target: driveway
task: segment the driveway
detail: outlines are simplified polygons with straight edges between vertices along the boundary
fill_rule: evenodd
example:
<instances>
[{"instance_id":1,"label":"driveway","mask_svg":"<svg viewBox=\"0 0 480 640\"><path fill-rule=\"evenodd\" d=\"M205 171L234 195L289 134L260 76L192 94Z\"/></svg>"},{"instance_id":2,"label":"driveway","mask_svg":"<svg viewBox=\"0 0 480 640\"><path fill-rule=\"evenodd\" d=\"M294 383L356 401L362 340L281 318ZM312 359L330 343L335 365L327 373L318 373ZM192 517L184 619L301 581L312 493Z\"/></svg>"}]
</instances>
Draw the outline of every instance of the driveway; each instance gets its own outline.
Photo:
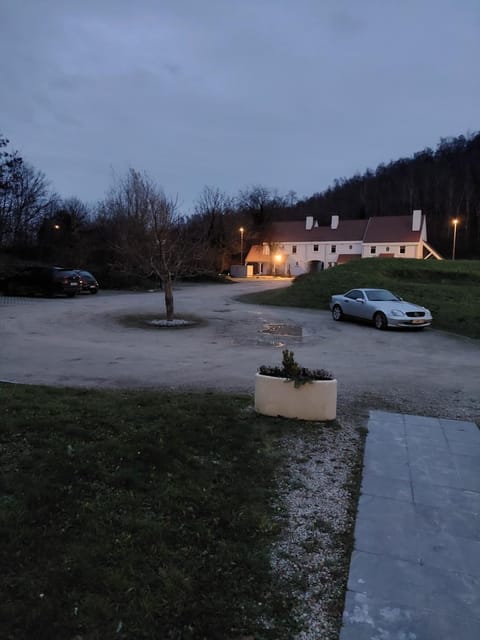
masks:
<instances>
[{"instance_id":1,"label":"driveway","mask_svg":"<svg viewBox=\"0 0 480 640\"><path fill-rule=\"evenodd\" d=\"M228 285L181 285L174 291L177 317L190 313L203 318L206 325L182 330L125 328L117 321L120 315L162 312L164 308L162 292L140 293L101 292L96 296L79 296L74 299L9 298L0 296L0 380L22 383L94 387L212 389L253 392L255 370L260 364L280 364L282 348L292 348L298 361L306 367L332 369L339 382L339 399L370 403L405 411L480 421L480 342L431 329L420 332L378 331L369 326L331 320L330 312L290 308L266 307L242 303L235 298L243 293L289 285L281 280L250 280Z\"/></svg>"}]
</instances>

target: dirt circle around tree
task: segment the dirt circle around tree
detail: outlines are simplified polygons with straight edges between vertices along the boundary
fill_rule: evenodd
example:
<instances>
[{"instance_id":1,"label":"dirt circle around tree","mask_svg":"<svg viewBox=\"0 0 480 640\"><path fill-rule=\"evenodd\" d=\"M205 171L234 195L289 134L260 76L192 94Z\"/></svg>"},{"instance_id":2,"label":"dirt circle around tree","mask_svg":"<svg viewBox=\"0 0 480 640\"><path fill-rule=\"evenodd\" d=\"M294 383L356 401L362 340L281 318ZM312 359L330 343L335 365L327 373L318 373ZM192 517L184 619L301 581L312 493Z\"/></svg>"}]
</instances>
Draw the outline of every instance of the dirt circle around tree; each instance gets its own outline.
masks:
<instances>
[{"instance_id":1,"label":"dirt circle around tree","mask_svg":"<svg viewBox=\"0 0 480 640\"><path fill-rule=\"evenodd\" d=\"M196 328L207 325L206 320L200 317L189 314L182 314L172 320L167 320L165 314L154 313L156 314L136 314L122 315L117 317L118 322L123 326L127 328L138 329L169 330L180 330Z\"/></svg>"}]
</instances>

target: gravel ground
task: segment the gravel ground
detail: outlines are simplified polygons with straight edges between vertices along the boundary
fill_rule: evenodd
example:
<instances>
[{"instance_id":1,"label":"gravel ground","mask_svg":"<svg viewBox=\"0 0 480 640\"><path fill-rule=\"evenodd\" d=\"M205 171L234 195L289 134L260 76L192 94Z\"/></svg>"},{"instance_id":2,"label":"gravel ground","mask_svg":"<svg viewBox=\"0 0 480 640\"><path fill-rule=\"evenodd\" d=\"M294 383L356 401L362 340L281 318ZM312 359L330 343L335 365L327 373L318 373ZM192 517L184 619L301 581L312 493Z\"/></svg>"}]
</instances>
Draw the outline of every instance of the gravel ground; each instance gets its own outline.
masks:
<instances>
[{"instance_id":1,"label":"gravel ground","mask_svg":"<svg viewBox=\"0 0 480 640\"><path fill-rule=\"evenodd\" d=\"M286 440L283 445L288 453L289 464L279 483L282 502L288 513L287 522L281 539L273 551L272 566L280 575L288 578L294 586L299 603L294 615L304 630L296 636L296 640L333 640L337 638L342 615L344 594L347 576L357 494L357 481L361 468L361 454L363 450L363 437L354 425L343 420L340 428L319 426L319 432L311 432Z\"/></svg>"}]
</instances>

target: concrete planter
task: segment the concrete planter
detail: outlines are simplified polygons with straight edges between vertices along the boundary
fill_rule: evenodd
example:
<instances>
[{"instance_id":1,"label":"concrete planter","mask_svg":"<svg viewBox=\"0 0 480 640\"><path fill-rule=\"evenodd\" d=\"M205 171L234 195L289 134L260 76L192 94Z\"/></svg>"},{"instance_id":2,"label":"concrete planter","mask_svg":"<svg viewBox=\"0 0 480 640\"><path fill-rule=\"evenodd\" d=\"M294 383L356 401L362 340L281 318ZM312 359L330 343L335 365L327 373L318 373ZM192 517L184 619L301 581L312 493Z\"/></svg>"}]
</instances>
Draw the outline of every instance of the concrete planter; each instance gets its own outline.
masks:
<instances>
[{"instance_id":1,"label":"concrete planter","mask_svg":"<svg viewBox=\"0 0 480 640\"><path fill-rule=\"evenodd\" d=\"M336 416L337 394L337 380L318 380L295 387L294 382L286 378L271 377L257 373L255 380L255 411L265 415L316 421L334 420Z\"/></svg>"}]
</instances>

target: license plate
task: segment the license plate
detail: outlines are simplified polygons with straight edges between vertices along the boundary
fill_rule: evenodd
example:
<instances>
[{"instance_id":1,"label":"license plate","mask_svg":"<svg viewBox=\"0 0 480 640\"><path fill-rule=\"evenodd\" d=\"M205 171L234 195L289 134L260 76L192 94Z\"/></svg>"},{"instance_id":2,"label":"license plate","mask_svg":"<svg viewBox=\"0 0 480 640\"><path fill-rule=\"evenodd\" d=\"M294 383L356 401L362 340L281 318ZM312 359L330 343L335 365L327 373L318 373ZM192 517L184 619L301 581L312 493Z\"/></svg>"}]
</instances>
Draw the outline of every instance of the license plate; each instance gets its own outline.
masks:
<instances>
[{"instance_id":1,"label":"license plate","mask_svg":"<svg viewBox=\"0 0 480 640\"><path fill-rule=\"evenodd\" d=\"M78 283L74 282L70 282L70 284L69 282L70 286L78 286Z\"/></svg>"},{"instance_id":2,"label":"license plate","mask_svg":"<svg viewBox=\"0 0 480 640\"><path fill-rule=\"evenodd\" d=\"M423 324L424 322L424 320L422 319L414 319L413 321L412 319L412 324Z\"/></svg>"}]
</instances>

